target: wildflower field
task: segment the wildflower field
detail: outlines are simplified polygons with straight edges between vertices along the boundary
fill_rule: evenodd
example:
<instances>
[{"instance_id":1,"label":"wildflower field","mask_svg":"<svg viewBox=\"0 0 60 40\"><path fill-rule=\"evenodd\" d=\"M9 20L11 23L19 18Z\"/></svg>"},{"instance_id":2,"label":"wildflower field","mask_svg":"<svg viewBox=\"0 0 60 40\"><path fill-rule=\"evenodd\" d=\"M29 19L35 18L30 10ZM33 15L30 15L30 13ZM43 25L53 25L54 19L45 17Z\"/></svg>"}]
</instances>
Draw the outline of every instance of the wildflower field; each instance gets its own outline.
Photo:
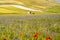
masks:
<instances>
[{"instance_id":1,"label":"wildflower field","mask_svg":"<svg viewBox=\"0 0 60 40\"><path fill-rule=\"evenodd\" d=\"M23 15L9 16L0 16L0 40L60 40L60 14L45 14L43 15Z\"/></svg>"}]
</instances>

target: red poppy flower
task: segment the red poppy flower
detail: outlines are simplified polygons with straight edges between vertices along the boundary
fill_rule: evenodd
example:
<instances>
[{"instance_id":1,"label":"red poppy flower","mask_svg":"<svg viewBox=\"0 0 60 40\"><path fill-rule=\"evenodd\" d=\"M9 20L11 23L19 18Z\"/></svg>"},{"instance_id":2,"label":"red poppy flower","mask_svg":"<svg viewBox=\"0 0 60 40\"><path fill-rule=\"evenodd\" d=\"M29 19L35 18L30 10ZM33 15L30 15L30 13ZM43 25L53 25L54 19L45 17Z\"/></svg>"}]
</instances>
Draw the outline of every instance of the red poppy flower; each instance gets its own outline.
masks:
<instances>
[{"instance_id":1,"label":"red poppy flower","mask_svg":"<svg viewBox=\"0 0 60 40\"><path fill-rule=\"evenodd\" d=\"M46 40L50 40L51 39L48 35L48 37L46 37Z\"/></svg>"},{"instance_id":2,"label":"red poppy flower","mask_svg":"<svg viewBox=\"0 0 60 40\"><path fill-rule=\"evenodd\" d=\"M38 36L39 34L40 36L40 32L36 32L38 33L34 34L34 38L37 38Z\"/></svg>"},{"instance_id":3,"label":"red poppy flower","mask_svg":"<svg viewBox=\"0 0 60 40\"><path fill-rule=\"evenodd\" d=\"M34 38L37 38L39 36L36 34L34 34Z\"/></svg>"}]
</instances>

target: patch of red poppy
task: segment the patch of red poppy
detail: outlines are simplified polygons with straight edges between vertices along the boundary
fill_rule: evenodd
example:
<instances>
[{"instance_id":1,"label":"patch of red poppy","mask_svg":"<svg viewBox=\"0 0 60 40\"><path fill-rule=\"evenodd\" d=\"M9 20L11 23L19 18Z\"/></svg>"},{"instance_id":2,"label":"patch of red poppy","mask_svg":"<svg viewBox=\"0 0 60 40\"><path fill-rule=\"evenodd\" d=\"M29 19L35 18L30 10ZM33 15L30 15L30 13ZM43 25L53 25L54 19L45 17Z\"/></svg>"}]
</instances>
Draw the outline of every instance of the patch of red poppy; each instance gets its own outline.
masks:
<instances>
[{"instance_id":1,"label":"patch of red poppy","mask_svg":"<svg viewBox=\"0 0 60 40\"><path fill-rule=\"evenodd\" d=\"M38 33L34 34L34 38L37 38L40 34L40 32L36 32Z\"/></svg>"},{"instance_id":2,"label":"patch of red poppy","mask_svg":"<svg viewBox=\"0 0 60 40\"><path fill-rule=\"evenodd\" d=\"M37 38L39 36L36 34L34 34L34 38Z\"/></svg>"},{"instance_id":3,"label":"patch of red poppy","mask_svg":"<svg viewBox=\"0 0 60 40\"><path fill-rule=\"evenodd\" d=\"M52 37L48 36L47 35L46 40L51 40L51 38Z\"/></svg>"}]
</instances>

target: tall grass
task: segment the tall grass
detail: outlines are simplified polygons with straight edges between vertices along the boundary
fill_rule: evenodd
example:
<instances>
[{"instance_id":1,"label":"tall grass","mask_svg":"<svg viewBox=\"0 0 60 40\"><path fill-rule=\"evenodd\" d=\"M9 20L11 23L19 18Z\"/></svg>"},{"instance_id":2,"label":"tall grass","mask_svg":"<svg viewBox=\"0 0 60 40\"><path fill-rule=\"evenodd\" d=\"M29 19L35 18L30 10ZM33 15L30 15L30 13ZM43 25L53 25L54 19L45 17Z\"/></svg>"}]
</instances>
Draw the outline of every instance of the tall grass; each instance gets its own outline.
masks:
<instances>
[{"instance_id":1,"label":"tall grass","mask_svg":"<svg viewBox=\"0 0 60 40\"><path fill-rule=\"evenodd\" d=\"M46 15L32 16L0 16L0 40L6 39L9 40L16 40L14 39L19 40L46 40L46 36L50 36L52 39L53 40L60 40L60 14L56 15L58 14L54 15L56 14L52 15ZM37 32L39 34L37 38L34 38L34 36Z\"/></svg>"}]
</instances>

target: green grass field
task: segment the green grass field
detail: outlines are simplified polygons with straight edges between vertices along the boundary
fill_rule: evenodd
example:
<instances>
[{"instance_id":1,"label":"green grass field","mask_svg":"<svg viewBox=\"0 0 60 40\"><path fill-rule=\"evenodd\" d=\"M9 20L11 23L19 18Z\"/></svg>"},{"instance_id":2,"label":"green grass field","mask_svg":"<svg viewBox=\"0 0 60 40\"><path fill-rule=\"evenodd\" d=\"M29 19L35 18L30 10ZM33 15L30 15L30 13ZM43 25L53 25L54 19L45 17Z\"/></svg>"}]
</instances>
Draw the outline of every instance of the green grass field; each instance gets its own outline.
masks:
<instances>
[{"instance_id":1,"label":"green grass field","mask_svg":"<svg viewBox=\"0 0 60 40\"><path fill-rule=\"evenodd\" d=\"M60 4L55 2L54 0L48 0L50 1L42 0L17 0L13 2L12 1L10 2L0 2L0 40L49 40L47 39L52 40L60 40ZM37 10L41 10L43 12L38 11L26 10L11 6L8 5L13 5L11 4L15 5L19 5L20 6L21 5L25 7ZM21 2L24 4L19 3Z\"/></svg>"},{"instance_id":2,"label":"green grass field","mask_svg":"<svg viewBox=\"0 0 60 40\"><path fill-rule=\"evenodd\" d=\"M15 14L13 13L20 14L26 14L27 12L28 11L17 8L10 6L6 7L0 7L0 15L2 12L2 14L5 13L9 14L10 13ZM4 11L5 12L3 12L3 11Z\"/></svg>"},{"instance_id":3,"label":"green grass field","mask_svg":"<svg viewBox=\"0 0 60 40\"><path fill-rule=\"evenodd\" d=\"M60 13L59 9L60 11L60 5L56 5L48 8L47 9L46 11L49 13Z\"/></svg>"},{"instance_id":4,"label":"green grass field","mask_svg":"<svg viewBox=\"0 0 60 40\"><path fill-rule=\"evenodd\" d=\"M22 16L24 15L18 16L20 15L14 16L0 16L0 40L5 40L3 39L10 40L46 40L46 37L49 36L50 36L52 40L60 40L60 14L49 14L51 15L47 14L43 14L45 15L40 15L36 16L38 15L34 16ZM39 33L38 37L36 38L34 38L34 34L37 34L35 33Z\"/></svg>"}]
</instances>

